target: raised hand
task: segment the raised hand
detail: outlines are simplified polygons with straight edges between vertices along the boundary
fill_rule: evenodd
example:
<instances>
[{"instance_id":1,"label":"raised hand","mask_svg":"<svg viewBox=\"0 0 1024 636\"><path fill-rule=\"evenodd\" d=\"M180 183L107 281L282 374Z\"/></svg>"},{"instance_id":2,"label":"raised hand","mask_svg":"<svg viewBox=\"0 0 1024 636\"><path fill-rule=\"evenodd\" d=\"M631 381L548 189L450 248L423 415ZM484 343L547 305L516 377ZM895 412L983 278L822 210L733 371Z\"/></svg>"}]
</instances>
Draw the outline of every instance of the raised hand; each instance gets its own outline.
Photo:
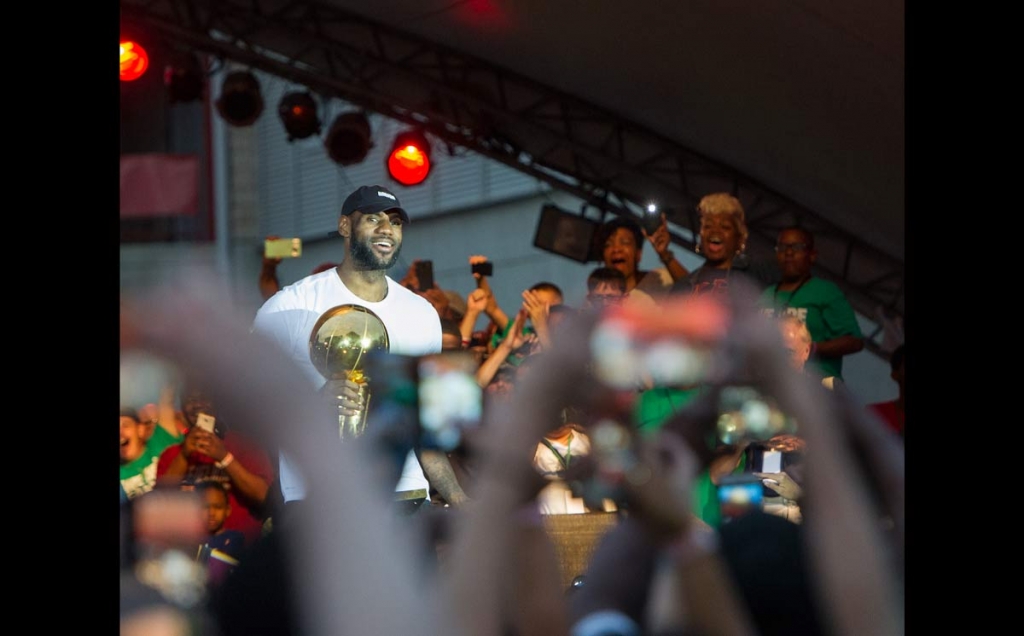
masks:
<instances>
[{"instance_id":1,"label":"raised hand","mask_svg":"<svg viewBox=\"0 0 1024 636\"><path fill-rule=\"evenodd\" d=\"M646 230L642 228L643 234L652 245L659 256L663 256L669 247L671 238L668 230L666 216L662 213L660 217L660 223L658 227L653 233L649 234Z\"/></svg>"},{"instance_id":2,"label":"raised hand","mask_svg":"<svg viewBox=\"0 0 1024 636\"><path fill-rule=\"evenodd\" d=\"M472 291L467 298L467 313L478 314L485 311L486 308L489 301L489 294L484 290L479 288Z\"/></svg>"},{"instance_id":3,"label":"raised hand","mask_svg":"<svg viewBox=\"0 0 1024 636\"><path fill-rule=\"evenodd\" d=\"M778 472L776 473L753 473L757 476L761 478L764 485L784 498L792 500L798 500L803 494L802 488L785 472Z\"/></svg>"},{"instance_id":4,"label":"raised hand","mask_svg":"<svg viewBox=\"0 0 1024 636\"><path fill-rule=\"evenodd\" d=\"M228 452L223 441L216 435L198 427L194 427L190 432L189 437L193 437L193 444L195 451L218 462L224 459Z\"/></svg>"},{"instance_id":5,"label":"raised hand","mask_svg":"<svg viewBox=\"0 0 1024 636\"><path fill-rule=\"evenodd\" d=\"M482 263L486 262L489 260L486 256L480 255L471 255L469 258L469 263L471 266ZM472 275L478 284L486 283L486 277L477 272L473 272Z\"/></svg>"},{"instance_id":6,"label":"raised hand","mask_svg":"<svg viewBox=\"0 0 1024 636\"><path fill-rule=\"evenodd\" d=\"M533 291L526 290L522 292L523 303L522 307L528 314L531 321L536 326L538 322L546 322L549 311L549 305L541 300L540 295Z\"/></svg>"}]
</instances>

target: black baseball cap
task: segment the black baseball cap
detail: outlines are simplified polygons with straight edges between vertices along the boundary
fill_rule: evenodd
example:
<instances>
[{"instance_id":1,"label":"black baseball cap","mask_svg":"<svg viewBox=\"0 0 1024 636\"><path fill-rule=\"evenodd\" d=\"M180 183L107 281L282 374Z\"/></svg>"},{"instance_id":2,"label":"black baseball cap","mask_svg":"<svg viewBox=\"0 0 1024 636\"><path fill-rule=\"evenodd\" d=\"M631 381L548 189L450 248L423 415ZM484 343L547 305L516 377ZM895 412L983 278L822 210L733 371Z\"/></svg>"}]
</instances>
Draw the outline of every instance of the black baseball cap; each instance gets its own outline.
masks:
<instances>
[{"instance_id":1,"label":"black baseball cap","mask_svg":"<svg viewBox=\"0 0 1024 636\"><path fill-rule=\"evenodd\" d=\"M392 192L380 185L361 186L349 195L344 201L340 215L347 216L357 211L365 214L369 214L392 210L397 210L405 224L411 222L407 213L401 206L398 199Z\"/></svg>"}]
</instances>

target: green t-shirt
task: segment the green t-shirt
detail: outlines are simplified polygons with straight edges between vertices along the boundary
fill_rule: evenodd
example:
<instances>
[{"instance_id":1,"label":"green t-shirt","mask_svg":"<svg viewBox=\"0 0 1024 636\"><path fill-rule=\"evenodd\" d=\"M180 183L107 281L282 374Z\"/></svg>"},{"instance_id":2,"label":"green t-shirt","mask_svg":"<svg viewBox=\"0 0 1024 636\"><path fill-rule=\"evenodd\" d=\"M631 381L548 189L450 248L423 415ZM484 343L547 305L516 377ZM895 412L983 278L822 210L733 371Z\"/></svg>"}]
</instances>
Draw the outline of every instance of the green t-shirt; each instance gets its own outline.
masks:
<instances>
[{"instance_id":1,"label":"green t-shirt","mask_svg":"<svg viewBox=\"0 0 1024 636\"><path fill-rule=\"evenodd\" d=\"M643 391L638 398L634 407L634 420L637 430L644 434L650 434L660 429L667 419L690 404L701 392L700 387L685 389L659 387Z\"/></svg>"},{"instance_id":2,"label":"green t-shirt","mask_svg":"<svg viewBox=\"0 0 1024 636\"><path fill-rule=\"evenodd\" d=\"M120 466L120 482L129 500L152 490L156 484L157 463L162 452L169 446L182 442L184 436L171 434L163 426L157 425L141 456L132 462Z\"/></svg>"},{"instance_id":3,"label":"green t-shirt","mask_svg":"<svg viewBox=\"0 0 1024 636\"><path fill-rule=\"evenodd\" d=\"M643 435L650 435L659 430L670 417L687 406L702 393L702 386L688 389L658 388L645 390L638 399L634 408L634 418L638 431ZM719 528L721 521L717 486L711 481L708 471L703 471L696 479L691 493L692 513L713 528ZM745 463L742 457L734 472L742 472Z\"/></svg>"},{"instance_id":4,"label":"green t-shirt","mask_svg":"<svg viewBox=\"0 0 1024 636\"><path fill-rule=\"evenodd\" d=\"M761 295L760 302L767 315L794 314L804 321L815 343L833 339L845 335L862 337L862 333L854 311L840 288L832 282L816 277L812 277L793 291L778 291L777 284L768 287ZM814 356L808 361L823 377L834 376L842 380L842 357L826 358Z\"/></svg>"}]
</instances>

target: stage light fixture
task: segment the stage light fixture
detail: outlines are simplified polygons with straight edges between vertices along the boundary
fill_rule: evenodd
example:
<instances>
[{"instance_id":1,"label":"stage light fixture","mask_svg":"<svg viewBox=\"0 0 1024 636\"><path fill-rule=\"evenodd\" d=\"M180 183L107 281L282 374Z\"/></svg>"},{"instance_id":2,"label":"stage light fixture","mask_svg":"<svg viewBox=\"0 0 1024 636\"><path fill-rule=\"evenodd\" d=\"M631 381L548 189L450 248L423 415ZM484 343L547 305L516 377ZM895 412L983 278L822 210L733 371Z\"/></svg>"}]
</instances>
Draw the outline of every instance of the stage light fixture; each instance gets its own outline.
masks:
<instances>
[{"instance_id":1,"label":"stage light fixture","mask_svg":"<svg viewBox=\"0 0 1024 636\"><path fill-rule=\"evenodd\" d=\"M317 105L312 96L309 92L291 92L283 96L278 106L278 112L287 133L287 140L290 142L296 139L305 139L315 134L319 134L321 130L321 122L317 114Z\"/></svg>"},{"instance_id":2,"label":"stage light fixture","mask_svg":"<svg viewBox=\"0 0 1024 636\"><path fill-rule=\"evenodd\" d=\"M259 83L254 74L248 71L236 71L228 74L223 83L220 97L216 101L217 110L221 117L230 124L241 127L248 126L254 123L262 113L264 106Z\"/></svg>"},{"instance_id":3,"label":"stage light fixture","mask_svg":"<svg viewBox=\"0 0 1024 636\"><path fill-rule=\"evenodd\" d=\"M143 75L149 66L149 57L147 52L139 43L129 40L120 40L120 81L134 81Z\"/></svg>"},{"instance_id":4,"label":"stage light fixture","mask_svg":"<svg viewBox=\"0 0 1024 636\"><path fill-rule=\"evenodd\" d=\"M354 111L341 114L335 118L325 139L324 144L330 158L340 165L346 166L358 163L364 160L370 148L372 148L370 123L363 112Z\"/></svg>"},{"instance_id":5,"label":"stage light fixture","mask_svg":"<svg viewBox=\"0 0 1024 636\"><path fill-rule=\"evenodd\" d=\"M168 98L171 103L181 103L197 101L202 97L206 81L206 76L198 59L192 54L179 63L166 65L164 73L164 82L167 90Z\"/></svg>"},{"instance_id":6,"label":"stage light fixture","mask_svg":"<svg viewBox=\"0 0 1024 636\"><path fill-rule=\"evenodd\" d=\"M405 186L417 185L425 181L431 169L430 145L424 133L417 130L409 130L396 135L386 162L389 175L395 180Z\"/></svg>"}]
</instances>

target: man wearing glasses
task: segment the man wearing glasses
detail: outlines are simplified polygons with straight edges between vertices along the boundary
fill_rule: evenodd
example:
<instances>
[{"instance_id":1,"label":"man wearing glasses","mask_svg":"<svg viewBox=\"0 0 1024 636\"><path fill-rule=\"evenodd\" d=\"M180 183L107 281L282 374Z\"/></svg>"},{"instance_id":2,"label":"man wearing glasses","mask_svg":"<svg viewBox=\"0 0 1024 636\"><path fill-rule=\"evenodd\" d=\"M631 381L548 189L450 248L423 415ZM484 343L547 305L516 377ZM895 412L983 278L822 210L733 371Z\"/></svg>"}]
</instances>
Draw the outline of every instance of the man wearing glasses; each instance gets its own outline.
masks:
<instances>
[{"instance_id":1,"label":"man wearing glasses","mask_svg":"<svg viewBox=\"0 0 1024 636\"><path fill-rule=\"evenodd\" d=\"M809 364L824 377L842 378L842 357L861 351L864 346L863 336L853 310L841 289L834 283L812 275L811 269L817 258L813 236L808 230L798 227L787 227L779 233L775 249L777 262L781 271L781 281L765 289L761 296L761 302L768 315L795 315L804 321L814 340Z\"/></svg>"}]
</instances>

